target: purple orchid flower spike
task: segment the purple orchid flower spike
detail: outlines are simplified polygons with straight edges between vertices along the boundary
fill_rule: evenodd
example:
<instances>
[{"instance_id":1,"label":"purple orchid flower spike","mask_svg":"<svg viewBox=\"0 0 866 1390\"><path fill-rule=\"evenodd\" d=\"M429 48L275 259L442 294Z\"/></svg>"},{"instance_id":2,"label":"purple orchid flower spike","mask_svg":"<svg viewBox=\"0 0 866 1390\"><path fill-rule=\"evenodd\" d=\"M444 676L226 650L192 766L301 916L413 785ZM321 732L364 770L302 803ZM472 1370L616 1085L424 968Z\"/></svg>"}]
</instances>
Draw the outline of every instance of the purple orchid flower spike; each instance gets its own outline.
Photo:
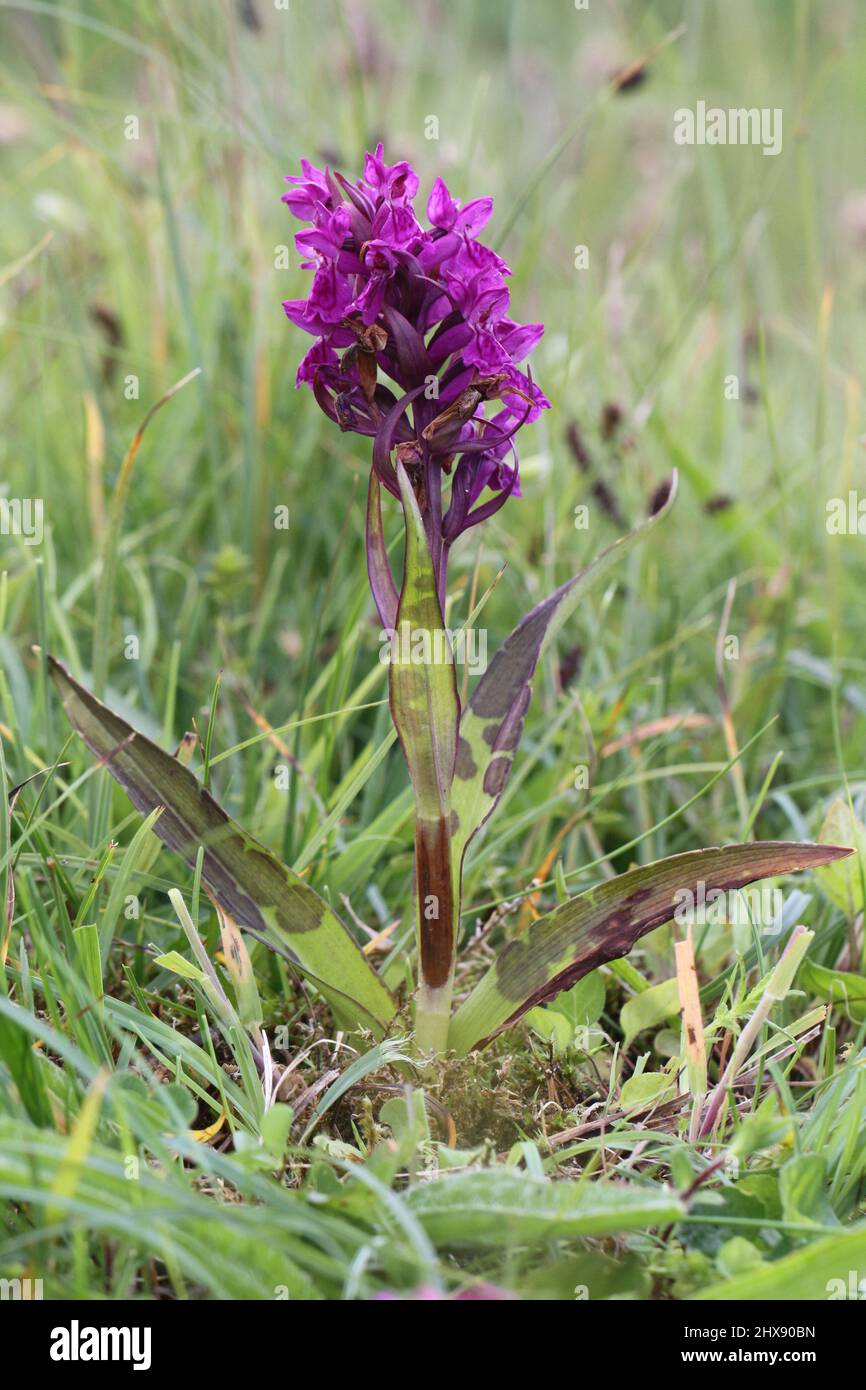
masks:
<instances>
[{"instance_id":1,"label":"purple orchid flower spike","mask_svg":"<svg viewBox=\"0 0 866 1390\"><path fill-rule=\"evenodd\" d=\"M508 265L477 238L494 209L490 197L459 204L438 176L427 200L427 229L418 220L412 203L419 189L419 177L405 160L388 166L381 143L365 159L363 177L355 183L302 160L301 173L287 178L291 190L282 197L294 215L310 226L295 235L304 266L314 272L308 298L283 304L289 319L316 339L298 367L296 384L310 386L321 408L342 430L367 435L374 440L367 536L368 566L375 600L384 626L393 626L395 591L381 535L380 484L399 499L396 460L405 467L422 514L440 599L444 603L448 554L456 538L520 494L516 434L550 405L544 393L519 366L542 338L543 324L518 324L509 315Z\"/></svg>"}]
</instances>

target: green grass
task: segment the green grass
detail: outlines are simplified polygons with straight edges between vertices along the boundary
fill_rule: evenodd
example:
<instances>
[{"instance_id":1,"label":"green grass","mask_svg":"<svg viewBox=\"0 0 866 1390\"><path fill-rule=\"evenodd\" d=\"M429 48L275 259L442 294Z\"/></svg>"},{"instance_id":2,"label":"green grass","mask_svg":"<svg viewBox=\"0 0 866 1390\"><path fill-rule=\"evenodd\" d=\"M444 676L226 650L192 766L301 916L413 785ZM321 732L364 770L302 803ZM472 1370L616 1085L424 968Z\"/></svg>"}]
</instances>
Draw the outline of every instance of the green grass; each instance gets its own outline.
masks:
<instances>
[{"instance_id":1,"label":"green grass","mask_svg":"<svg viewBox=\"0 0 866 1390\"><path fill-rule=\"evenodd\" d=\"M373 933L394 927L380 955L395 986L410 980L412 816L405 769L391 733L377 625L364 578L363 513L368 459L359 440L336 433L292 381L302 346L279 304L304 292L281 180L305 156L352 172L375 139L463 197L495 196L491 239L512 266L516 316L548 325L533 368L555 406L523 443L522 496L454 551L449 596L453 627L507 565L482 612L491 652L528 607L644 515L654 490L676 465L683 484L674 512L571 621L538 675L524 741L499 810L467 862L461 991L532 908L541 908L629 864L740 838L815 838L835 796L866 806L866 664L862 649L863 537L828 535L825 504L861 481L866 219L862 181L864 15L846 0L615 5L418 3L197 5L190 0L76 0L66 5L3 2L1 330L4 353L1 496L44 499L43 544L0 535L0 746L8 789L34 775L0 832L0 878L14 877L15 903L0 1001L0 1275L42 1277L47 1297L367 1298L379 1291L492 1280L525 1297L686 1297L741 1286L745 1297L826 1297L826 1280L864 1267L864 1025L856 1005L836 1005L789 1053L759 1067L741 1113L707 1146L688 1142L688 1114L623 1112L622 1085L661 1068L679 1041L663 1018L623 1047L622 1005L674 973L672 927L651 934L622 969L605 971L601 1033L588 1052L523 1029L424 1085L402 1059L407 1022L374 1053L336 1033L322 1002L261 947L250 945L266 1034L287 1081L269 1112L246 1033L217 1030L200 992L155 959L190 949L167 895L179 888L214 960L219 926L193 874L162 849L71 733L46 677L47 651L170 750L196 726L213 789L232 814ZM748 926L697 934L704 1020L736 1032L779 944ZM674 145L673 111L696 104L783 108L783 152ZM816 933L810 960L862 973L863 920L806 878L785 888L793 916ZM483 1168L468 1236L458 1189L441 1189L444 1214L423 1183L446 1168ZM807 1012L820 1001L803 983L773 1015L767 1042ZM195 367L202 371L154 416L128 469L122 462L148 410ZM641 85L616 95L610 73L658 47ZM716 663L717 639L730 583L736 658ZM593 463L581 472L565 438L575 420ZM612 440L601 426L607 402L624 412ZM665 721L628 747L605 751L637 728ZM597 482L605 482L618 518L600 504ZM613 1215L601 1181L619 1181ZM264 738L253 714L282 733Z\"/></svg>"}]
</instances>

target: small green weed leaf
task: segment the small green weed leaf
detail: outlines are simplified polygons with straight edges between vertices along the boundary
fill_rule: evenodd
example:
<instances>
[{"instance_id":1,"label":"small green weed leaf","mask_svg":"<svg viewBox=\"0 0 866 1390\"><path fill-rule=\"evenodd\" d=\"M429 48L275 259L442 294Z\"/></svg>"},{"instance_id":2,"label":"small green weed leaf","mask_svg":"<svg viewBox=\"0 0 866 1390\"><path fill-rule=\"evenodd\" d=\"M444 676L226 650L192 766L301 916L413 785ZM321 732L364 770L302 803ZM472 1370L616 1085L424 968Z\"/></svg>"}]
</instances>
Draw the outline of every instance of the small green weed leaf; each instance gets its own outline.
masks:
<instances>
[{"instance_id":1,"label":"small green weed leaf","mask_svg":"<svg viewBox=\"0 0 866 1390\"><path fill-rule=\"evenodd\" d=\"M624 1035L624 1047L628 1047L635 1037L646 1029L655 1027L679 1012L679 996L676 976L656 985L629 999L623 1006L620 1016L620 1020Z\"/></svg>"},{"instance_id":2,"label":"small green weed leaf","mask_svg":"<svg viewBox=\"0 0 866 1390\"><path fill-rule=\"evenodd\" d=\"M847 860L821 868L816 873L817 880L828 898L851 919L863 909L863 874L866 869L866 827L852 813L848 801L838 797L830 804L819 834L819 843L851 846L857 853Z\"/></svg>"},{"instance_id":3,"label":"small green weed leaf","mask_svg":"<svg viewBox=\"0 0 866 1390\"><path fill-rule=\"evenodd\" d=\"M568 1019L553 1008L538 1007L529 1010L525 1018L526 1024L545 1042L552 1046L556 1055L561 1055L569 1049L574 1039L575 1029Z\"/></svg>"},{"instance_id":4,"label":"small green weed leaf","mask_svg":"<svg viewBox=\"0 0 866 1390\"><path fill-rule=\"evenodd\" d=\"M294 1113L291 1106L281 1103L276 1103L262 1115L260 1123L261 1136L267 1152L279 1161L283 1158L293 1120Z\"/></svg>"},{"instance_id":5,"label":"small green weed leaf","mask_svg":"<svg viewBox=\"0 0 866 1390\"><path fill-rule=\"evenodd\" d=\"M780 1115L777 1095L772 1091L764 1099L753 1113L745 1117L737 1127L735 1134L729 1146L730 1153L735 1157L744 1158L782 1142L790 1130L790 1118Z\"/></svg>"},{"instance_id":6,"label":"small green weed leaf","mask_svg":"<svg viewBox=\"0 0 866 1390\"><path fill-rule=\"evenodd\" d=\"M850 1019L858 1023L866 1022L866 978L852 973L831 969L817 964L807 959L800 966L799 983L818 997L834 1004Z\"/></svg>"},{"instance_id":7,"label":"small green weed leaf","mask_svg":"<svg viewBox=\"0 0 866 1390\"><path fill-rule=\"evenodd\" d=\"M811 1153L798 1155L790 1159L782 1166L779 1176L779 1188L784 1219L791 1222L814 1222L821 1225L837 1225L837 1219L829 1199L827 1187L827 1162L821 1154Z\"/></svg>"},{"instance_id":8,"label":"small green weed leaf","mask_svg":"<svg viewBox=\"0 0 866 1390\"><path fill-rule=\"evenodd\" d=\"M606 998L605 982L600 972L594 971L570 989L563 992L547 1007L531 1009L526 1016L526 1022L545 1041L551 1044L557 1054L562 1054L577 1042L582 1047L587 1047L586 1030L597 1021L603 1011ZM602 1038L601 1032L596 1030L597 1037Z\"/></svg>"},{"instance_id":9,"label":"small green weed leaf","mask_svg":"<svg viewBox=\"0 0 866 1390\"><path fill-rule=\"evenodd\" d=\"M570 989L563 991L550 1005L551 1010L561 1014L568 1020L574 1029L584 1028L597 1022L604 1009L606 998L605 980L600 971L593 971Z\"/></svg>"},{"instance_id":10,"label":"small green weed leaf","mask_svg":"<svg viewBox=\"0 0 866 1390\"><path fill-rule=\"evenodd\" d=\"M184 978L202 983L206 980L205 973L197 966L186 960L179 952L172 950L154 958L154 964Z\"/></svg>"},{"instance_id":11,"label":"small green weed leaf","mask_svg":"<svg viewBox=\"0 0 866 1390\"><path fill-rule=\"evenodd\" d=\"M624 1111L642 1111L674 1098L676 1087L674 1078L665 1072L643 1072L628 1079L621 1088L620 1105Z\"/></svg>"},{"instance_id":12,"label":"small green weed leaf","mask_svg":"<svg viewBox=\"0 0 866 1390\"><path fill-rule=\"evenodd\" d=\"M745 1237L737 1236L725 1242L717 1253L716 1264L722 1277L733 1278L763 1263L763 1256L756 1246Z\"/></svg>"}]
</instances>

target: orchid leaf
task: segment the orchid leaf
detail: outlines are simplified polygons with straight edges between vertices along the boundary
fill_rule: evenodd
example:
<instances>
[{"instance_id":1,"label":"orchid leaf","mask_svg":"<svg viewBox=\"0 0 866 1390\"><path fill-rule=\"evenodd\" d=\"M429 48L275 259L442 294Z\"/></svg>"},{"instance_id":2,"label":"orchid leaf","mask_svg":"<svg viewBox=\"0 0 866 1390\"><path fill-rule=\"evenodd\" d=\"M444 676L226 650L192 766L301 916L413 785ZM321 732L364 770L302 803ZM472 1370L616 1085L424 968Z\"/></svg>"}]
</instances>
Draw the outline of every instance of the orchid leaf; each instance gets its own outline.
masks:
<instances>
[{"instance_id":1,"label":"orchid leaf","mask_svg":"<svg viewBox=\"0 0 866 1390\"><path fill-rule=\"evenodd\" d=\"M183 765L115 714L73 679L62 664L49 657L49 667L72 725L125 791L133 805L146 816L164 806L152 829L164 843L193 867L199 846L204 847L202 880L213 897L237 923L280 954L316 983L341 1018L381 1035L396 1011L393 1000L339 918L316 892L265 847L235 823Z\"/></svg>"},{"instance_id":2,"label":"orchid leaf","mask_svg":"<svg viewBox=\"0 0 866 1390\"><path fill-rule=\"evenodd\" d=\"M672 918L684 891L735 890L763 878L829 863L851 853L849 848L806 843L766 842L699 850L675 856L628 871L577 896L535 921L526 932L509 942L452 1019L448 1044L461 1055L483 1044L520 1019L531 1008L544 1003L597 967L627 954L641 936Z\"/></svg>"},{"instance_id":3,"label":"orchid leaf","mask_svg":"<svg viewBox=\"0 0 866 1390\"><path fill-rule=\"evenodd\" d=\"M456 885L459 881L463 858L471 840L490 815L501 797L522 732L524 719L531 697L531 683L543 648L595 582L606 574L670 510L676 494L677 476L674 471L666 501L654 515L599 554L585 569L563 584L525 616L495 654L485 674L481 677L461 717L452 798L452 867Z\"/></svg>"},{"instance_id":4,"label":"orchid leaf","mask_svg":"<svg viewBox=\"0 0 866 1390\"><path fill-rule=\"evenodd\" d=\"M419 914L419 944L422 978L427 985L438 990L450 980L454 943L454 922L450 860L450 802L459 717L459 704L454 666L437 593L435 575L419 506L405 469L398 462L397 471L406 522L406 538L403 581L389 671L390 706L412 782L416 807L416 865Z\"/></svg>"}]
</instances>

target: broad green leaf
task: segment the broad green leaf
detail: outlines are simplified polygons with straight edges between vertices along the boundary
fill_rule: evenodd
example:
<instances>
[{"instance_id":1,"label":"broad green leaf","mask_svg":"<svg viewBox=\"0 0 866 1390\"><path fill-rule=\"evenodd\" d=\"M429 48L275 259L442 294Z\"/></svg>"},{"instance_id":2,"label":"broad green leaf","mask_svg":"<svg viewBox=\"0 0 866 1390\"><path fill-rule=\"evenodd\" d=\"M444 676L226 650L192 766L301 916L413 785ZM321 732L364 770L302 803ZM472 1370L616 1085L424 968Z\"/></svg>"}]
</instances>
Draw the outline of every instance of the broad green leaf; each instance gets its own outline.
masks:
<instances>
[{"instance_id":1,"label":"broad green leaf","mask_svg":"<svg viewBox=\"0 0 866 1390\"><path fill-rule=\"evenodd\" d=\"M542 1039L552 1045L556 1053L561 1054L574 1044L584 1049L590 1047L586 1035L591 1025L597 1021L603 1011L606 997L605 981L600 972L596 971L588 975L569 990L563 991L550 1006L528 1010L525 1021ZM603 1036L600 1030L595 1030L596 1037L600 1040Z\"/></svg>"},{"instance_id":2,"label":"broad green leaf","mask_svg":"<svg viewBox=\"0 0 866 1390\"><path fill-rule=\"evenodd\" d=\"M816 876L827 897L851 919L863 909L863 874L866 869L866 827L853 815L847 801L837 797L829 807L818 837L819 842L851 846L857 853L844 862L818 870Z\"/></svg>"},{"instance_id":3,"label":"broad green leaf","mask_svg":"<svg viewBox=\"0 0 866 1390\"><path fill-rule=\"evenodd\" d=\"M811 1242L806 1246L771 1263L767 1263L691 1295L695 1300L712 1301L724 1300L745 1301L829 1301L851 1298L860 1299L866 1294L866 1225L862 1224L854 1229Z\"/></svg>"},{"instance_id":4,"label":"broad green leaf","mask_svg":"<svg viewBox=\"0 0 866 1390\"><path fill-rule=\"evenodd\" d=\"M412 782L416 808L416 870L419 948L423 982L436 990L447 985L451 977L454 943L454 911L450 865L451 795L459 717L459 702L453 658L436 589L436 580L418 503L402 463L397 465L406 529L404 571L389 669L389 689L392 714Z\"/></svg>"},{"instance_id":5,"label":"broad green leaf","mask_svg":"<svg viewBox=\"0 0 866 1390\"><path fill-rule=\"evenodd\" d=\"M227 815L189 770L111 711L74 680L59 662L49 657L49 667L72 725L125 791L135 808L149 817L158 807L165 807L153 826L162 841L194 867L199 846L204 848L202 879L214 898L245 929L284 956L304 974L312 978L343 1018L367 1027L379 1036L395 1013L394 1002L339 918L317 893Z\"/></svg>"},{"instance_id":6,"label":"broad green leaf","mask_svg":"<svg viewBox=\"0 0 866 1390\"><path fill-rule=\"evenodd\" d=\"M452 797L452 853L454 880L458 886L463 859L469 842L493 811L504 788L521 734L531 695L531 684L542 649L597 580L601 578L670 510L676 494L677 478L674 472L666 503L656 514L602 552L586 568L566 582L528 613L495 654L461 716Z\"/></svg>"},{"instance_id":7,"label":"broad green leaf","mask_svg":"<svg viewBox=\"0 0 866 1390\"><path fill-rule=\"evenodd\" d=\"M736 889L763 878L827 863L851 853L847 848L804 843L768 842L704 849L674 856L630 871L590 889L535 921L528 930L509 942L455 1014L449 1032L449 1046L463 1055L519 1020L527 1010L549 1000L599 966L628 952L640 937L673 917L682 890Z\"/></svg>"},{"instance_id":8,"label":"broad green leaf","mask_svg":"<svg viewBox=\"0 0 866 1390\"><path fill-rule=\"evenodd\" d=\"M546 1043L552 1046L557 1056L565 1053L573 1043L575 1030L568 1019L553 1008L538 1007L529 1010L525 1017L526 1024Z\"/></svg>"},{"instance_id":9,"label":"broad green leaf","mask_svg":"<svg viewBox=\"0 0 866 1390\"><path fill-rule=\"evenodd\" d=\"M583 1028L595 1023L603 1012L606 999L606 990L604 978L600 972L595 971L586 976L571 988L558 995L551 1008L568 1019L574 1029Z\"/></svg>"},{"instance_id":10,"label":"broad green leaf","mask_svg":"<svg viewBox=\"0 0 866 1390\"><path fill-rule=\"evenodd\" d=\"M799 983L819 997L836 1005L852 1020L859 1023L866 1021L866 978L860 975L828 968L805 959L800 966Z\"/></svg>"},{"instance_id":11,"label":"broad green leaf","mask_svg":"<svg viewBox=\"0 0 866 1390\"><path fill-rule=\"evenodd\" d=\"M624 1035L624 1047L628 1047L634 1038L642 1031L656 1026L678 1013L680 1005L677 978L673 977L654 986L631 998L623 1005L620 1015L620 1020Z\"/></svg>"},{"instance_id":12,"label":"broad green leaf","mask_svg":"<svg viewBox=\"0 0 866 1390\"><path fill-rule=\"evenodd\" d=\"M383 1104L379 1113L379 1122L389 1127L394 1138L402 1142L408 1137L415 1149L431 1142L431 1134L423 1090L407 1086L401 1096L392 1098Z\"/></svg>"},{"instance_id":13,"label":"broad green leaf","mask_svg":"<svg viewBox=\"0 0 866 1390\"><path fill-rule=\"evenodd\" d=\"M676 1091L675 1079L670 1075L662 1072L643 1072L628 1079L621 1088L620 1103L623 1111L645 1110L661 1102L674 1098Z\"/></svg>"},{"instance_id":14,"label":"broad green leaf","mask_svg":"<svg viewBox=\"0 0 866 1390\"><path fill-rule=\"evenodd\" d=\"M441 1177L412 1187L406 1196L407 1204L435 1245L449 1247L489 1247L539 1243L550 1239L606 1235L655 1227L677 1221L685 1212L678 1196L658 1186L640 1187L600 1180L592 1183L550 1182L507 1168L492 1168Z\"/></svg>"},{"instance_id":15,"label":"broad green leaf","mask_svg":"<svg viewBox=\"0 0 866 1390\"><path fill-rule=\"evenodd\" d=\"M760 1265L763 1261L763 1256L757 1247L745 1237L735 1236L722 1245L716 1257L716 1263L720 1273L725 1277L734 1278Z\"/></svg>"},{"instance_id":16,"label":"broad green leaf","mask_svg":"<svg viewBox=\"0 0 866 1390\"><path fill-rule=\"evenodd\" d=\"M642 1300L649 1297L652 1281L647 1263L636 1253L622 1254L618 1249L616 1259L605 1255L598 1249L586 1247L554 1260L544 1258L533 1271L522 1275L520 1281L520 1296L522 1300L535 1299L549 1301L594 1302L625 1298Z\"/></svg>"},{"instance_id":17,"label":"broad green leaf","mask_svg":"<svg viewBox=\"0 0 866 1390\"><path fill-rule=\"evenodd\" d=\"M791 1222L812 1222L824 1226L837 1224L838 1220L830 1202L827 1179L827 1163L822 1154L799 1154L783 1164L779 1174L779 1188L784 1219Z\"/></svg>"},{"instance_id":18,"label":"broad green leaf","mask_svg":"<svg viewBox=\"0 0 866 1390\"><path fill-rule=\"evenodd\" d=\"M279 1161L283 1159L294 1116L293 1108L283 1103L276 1103L261 1117L260 1127L262 1140L267 1152Z\"/></svg>"}]
</instances>

